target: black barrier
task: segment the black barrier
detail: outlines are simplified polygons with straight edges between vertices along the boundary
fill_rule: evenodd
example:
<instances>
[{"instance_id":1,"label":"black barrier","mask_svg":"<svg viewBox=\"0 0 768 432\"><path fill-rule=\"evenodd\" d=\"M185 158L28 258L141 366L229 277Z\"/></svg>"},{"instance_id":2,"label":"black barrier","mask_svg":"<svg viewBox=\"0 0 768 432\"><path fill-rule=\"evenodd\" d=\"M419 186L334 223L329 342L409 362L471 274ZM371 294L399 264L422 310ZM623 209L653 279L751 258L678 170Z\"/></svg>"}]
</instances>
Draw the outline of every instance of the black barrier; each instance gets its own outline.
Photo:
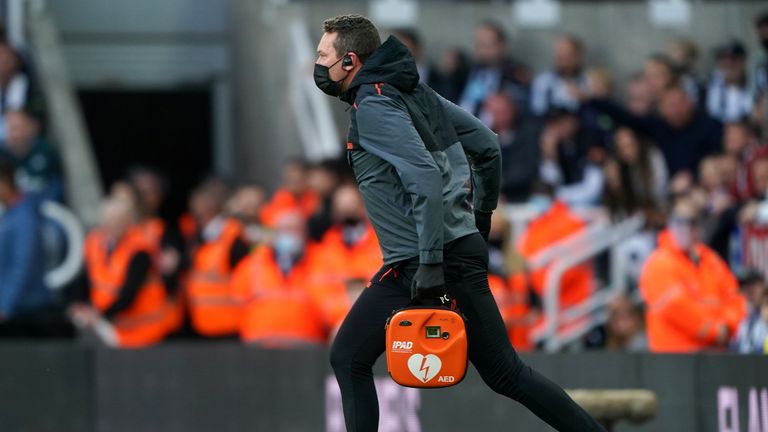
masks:
<instances>
[{"instance_id":1,"label":"black barrier","mask_svg":"<svg viewBox=\"0 0 768 432\"><path fill-rule=\"evenodd\" d=\"M93 380L91 356L87 350L70 344L29 344L0 345L0 431L37 432L82 431L92 431L92 419L97 414L91 410L93 397Z\"/></svg>"},{"instance_id":2,"label":"black barrier","mask_svg":"<svg viewBox=\"0 0 768 432\"><path fill-rule=\"evenodd\" d=\"M330 373L326 351L313 349L273 351L244 347L231 343L170 344L149 350L121 351L62 344L0 344L0 431L46 432L195 431L344 431L338 388ZM644 425L618 424L616 431L768 432L768 357L705 354L692 356L674 355L665 356L610 353L583 353L575 354L525 354L524 361L567 388L645 388L656 392L659 402L658 416ZM385 375L383 362L377 365L377 384L382 411L380 432L477 431L513 430L531 432L551 430L517 404L489 391L471 368L466 381L453 388L438 390L418 390L399 387Z\"/></svg>"}]
</instances>

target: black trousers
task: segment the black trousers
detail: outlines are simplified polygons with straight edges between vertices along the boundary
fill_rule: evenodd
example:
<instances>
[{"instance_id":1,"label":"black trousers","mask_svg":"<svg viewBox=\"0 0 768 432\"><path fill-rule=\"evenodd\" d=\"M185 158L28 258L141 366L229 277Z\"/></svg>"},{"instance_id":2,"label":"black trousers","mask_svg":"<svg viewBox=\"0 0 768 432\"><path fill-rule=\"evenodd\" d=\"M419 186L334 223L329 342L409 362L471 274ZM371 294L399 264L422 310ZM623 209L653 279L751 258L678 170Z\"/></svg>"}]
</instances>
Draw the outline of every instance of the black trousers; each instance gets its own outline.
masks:
<instances>
[{"instance_id":1,"label":"black trousers","mask_svg":"<svg viewBox=\"0 0 768 432\"><path fill-rule=\"evenodd\" d=\"M485 382L493 391L520 402L536 415L559 431L587 432L604 430L558 386L523 363L511 345L503 322L487 282L487 246L478 233L455 240L445 246L444 255L446 286L448 291L467 318L468 346L469 359ZM380 270L353 306L341 327L331 349L331 363L341 390L346 427L349 432L370 432L378 429L379 411L372 370L373 365L385 349L384 323L392 311L406 305L411 300L411 281L418 265L418 260L410 260Z\"/></svg>"}]
</instances>

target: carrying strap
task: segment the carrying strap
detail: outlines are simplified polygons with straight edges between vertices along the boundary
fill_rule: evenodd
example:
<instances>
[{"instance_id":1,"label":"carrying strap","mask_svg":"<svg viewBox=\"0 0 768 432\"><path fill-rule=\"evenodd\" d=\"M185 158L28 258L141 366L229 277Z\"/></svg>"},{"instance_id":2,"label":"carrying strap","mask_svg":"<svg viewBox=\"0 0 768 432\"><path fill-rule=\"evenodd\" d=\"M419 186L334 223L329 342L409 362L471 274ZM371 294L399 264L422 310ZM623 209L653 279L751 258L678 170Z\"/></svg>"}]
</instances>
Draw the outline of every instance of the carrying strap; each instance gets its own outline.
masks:
<instances>
[{"instance_id":1,"label":"carrying strap","mask_svg":"<svg viewBox=\"0 0 768 432\"><path fill-rule=\"evenodd\" d=\"M418 306L437 307L445 307L454 310L456 302L446 291L442 290L440 291L442 292L431 294L427 296L414 295L406 307Z\"/></svg>"},{"instance_id":2,"label":"carrying strap","mask_svg":"<svg viewBox=\"0 0 768 432\"><path fill-rule=\"evenodd\" d=\"M432 299L436 303L428 304L423 303L422 300L417 299L413 299L404 307L393 310L387 318L385 322L384 329L387 330L391 321L393 316L399 312L408 309L432 309L447 310L455 312L461 317L465 324L469 321L465 315L461 311L458 307L455 300L451 298L447 305L442 304L439 299Z\"/></svg>"},{"instance_id":3,"label":"carrying strap","mask_svg":"<svg viewBox=\"0 0 768 432\"><path fill-rule=\"evenodd\" d=\"M428 296L427 297L417 296L413 297L407 305L403 307L392 311L391 315L387 320L387 323L389 323L391 316L398 312L405 309L412 308L444 309L453 311L459 314L466 323L468 321L465 315L461 311L458 306L455 299L450 296L446 291L442 291L442 295Z\"/></svg>"}]
</instances>

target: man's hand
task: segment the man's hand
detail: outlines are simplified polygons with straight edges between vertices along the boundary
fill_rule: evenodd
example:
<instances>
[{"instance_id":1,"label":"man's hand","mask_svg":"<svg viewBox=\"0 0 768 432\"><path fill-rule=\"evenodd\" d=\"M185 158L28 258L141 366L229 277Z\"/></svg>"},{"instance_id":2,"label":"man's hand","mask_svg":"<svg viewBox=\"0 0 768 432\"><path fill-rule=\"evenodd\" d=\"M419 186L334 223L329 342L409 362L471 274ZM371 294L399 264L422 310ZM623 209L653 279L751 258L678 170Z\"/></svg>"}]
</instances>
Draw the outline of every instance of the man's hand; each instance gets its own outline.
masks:
<instances>
[{"instance_id":1,"label":"man's hand","mask_svg":"<svg viewBox=\"0 0 768 432\"><path fill-rule=\"evenodd\" d=\"M476 209L474 213L476 226L479 232L482 236L485 241L488 241L489 234L491 227L492 212L484 212Z\"/></svg>"},{"instance_id":2,"label":"man's hand","mask_svg":"<svg viewBox=\"0 0 768 432\"><path fill-rule=\"evenodd\" d=\"M161 253L159 257L159 261L158 266L160 271L162 275L172 275L177 269L181 260L179 253L175 250L171 248L165 248Z\"/></svg>"},{"instance_id":3,"label":"man's hand","mask_svg":"<svg viewBox=\"0 0 768 432\"><path fill-rule=\"evenodd\" d=\"M723 346L727 345L730 340L730 330L726 324L720 324L717 329L717 334L716 341L717 345Z\"/></svg>"},{"instance_id":4,"label":"man's hand","mask_svg":"<svg viewBox=\"0 0 768 432\"><path fill-rule=\"evenodd\" d=\"M414 277L414 296L422 299L439 297L445 293L445 288L444 273L442 264L420 264Z\"/></svg>"},{"instance_id":5,"label":"man's hand","mask_svg":"<svg viewBox=\"0 0 768 432\"><path fill-rule=\"evenodd\" d=\"M69 316L73 323L79 327L88 328L93 326L97 322L101 315L95 309L85 304L77 303L70 306L67 311Z\"/></svg>"}]
</instances>

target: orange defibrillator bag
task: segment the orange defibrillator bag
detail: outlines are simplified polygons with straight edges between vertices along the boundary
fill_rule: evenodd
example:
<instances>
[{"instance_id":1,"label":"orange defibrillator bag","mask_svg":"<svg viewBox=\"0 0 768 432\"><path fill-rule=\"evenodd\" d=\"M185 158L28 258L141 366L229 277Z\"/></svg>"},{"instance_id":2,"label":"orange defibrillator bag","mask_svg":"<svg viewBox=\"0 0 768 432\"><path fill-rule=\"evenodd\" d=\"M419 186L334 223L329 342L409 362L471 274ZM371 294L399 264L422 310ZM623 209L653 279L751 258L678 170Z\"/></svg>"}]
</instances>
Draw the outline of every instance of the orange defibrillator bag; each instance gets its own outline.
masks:
<instances>
[{"instance_id":1,"label":"orange defibrillator bag","mask_svg":"<svg viewBox=\"0 0 768 432\"><path fill-rule=\"evenodd\" d=\"M462 381L466 373L467 361L467 337L464 317L458 312L445 307L409 306L394 312L386 322L386 357L388 370L394 381L403 386L423 388L438 388L452 386Z\"/></svg>"}]
</instances>

